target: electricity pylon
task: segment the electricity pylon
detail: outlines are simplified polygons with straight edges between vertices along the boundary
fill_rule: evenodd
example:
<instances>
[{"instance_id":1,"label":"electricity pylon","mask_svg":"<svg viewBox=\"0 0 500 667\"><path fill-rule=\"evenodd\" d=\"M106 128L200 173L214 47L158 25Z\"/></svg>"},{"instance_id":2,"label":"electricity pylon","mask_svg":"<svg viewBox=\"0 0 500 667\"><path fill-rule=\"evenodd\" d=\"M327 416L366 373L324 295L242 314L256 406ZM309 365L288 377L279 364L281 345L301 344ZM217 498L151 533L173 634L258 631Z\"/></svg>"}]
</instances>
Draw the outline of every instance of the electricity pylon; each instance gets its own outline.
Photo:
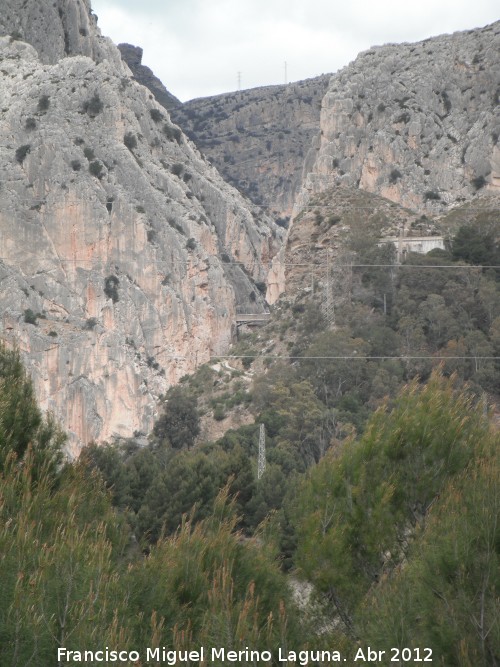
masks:
<instances>
[{"instance_id":1,"label":"electricity pylon","mask_svg":"<svg viewBox=\"0 0 500 667\"><path fill-rule=\"evenodd\" d=\"M330 267L330 250L331 249L327 248L327 266L326 279L325 292L326 290L325 298L323 304L323 313L326 321L328 325L333 324L335 319L335 314L333 298L333 291L331 282Z\"/></svg>"},{"instance_id":2,"label":"electricity pylon","mask_svg":"<svg viewBox=\"0 0 500 667\"><path fill-rule=\"evenodd\" d=\"M257 475L259 481L264 474L266 467L266 463L265 440L265 428L264 424L260 424L259 438L258 457L258 466Z\"/></svg>"}]
</instances>

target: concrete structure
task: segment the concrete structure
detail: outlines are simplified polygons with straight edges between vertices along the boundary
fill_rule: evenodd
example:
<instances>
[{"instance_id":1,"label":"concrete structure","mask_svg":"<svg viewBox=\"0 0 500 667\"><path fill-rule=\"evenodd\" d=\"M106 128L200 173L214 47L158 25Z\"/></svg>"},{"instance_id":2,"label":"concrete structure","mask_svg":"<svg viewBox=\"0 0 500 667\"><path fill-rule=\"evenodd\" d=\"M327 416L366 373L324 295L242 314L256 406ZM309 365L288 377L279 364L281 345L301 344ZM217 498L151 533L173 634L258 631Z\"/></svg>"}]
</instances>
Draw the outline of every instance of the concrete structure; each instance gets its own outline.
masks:
<instances>
[{"instance_id":1,"label":"concrete structure","mask_svg":"<svg viewBox=\"0 0 500 667\"><path fill-rule=\"evenodd\" d=\"M405 237L402 236L398 237L388 237L380 243L392 243L396 246L397 259L397 263L401 263L409 252L425 254L436 248L441 249L445 249L444 238L440 236Z\"/></svg>"},{"instance_id":2,"label":"concrete structure","mask_svg":"<svg viewBox=\"0 0 500 667\"><path fill-rule=\"evenodd\" d=\"M235 316L236 324L238 325L242 324L253 325L261 325L265 324L269 321L270 317L270 313L252 313L248 314L238 314Z\"/></svg>"}]
</instances>

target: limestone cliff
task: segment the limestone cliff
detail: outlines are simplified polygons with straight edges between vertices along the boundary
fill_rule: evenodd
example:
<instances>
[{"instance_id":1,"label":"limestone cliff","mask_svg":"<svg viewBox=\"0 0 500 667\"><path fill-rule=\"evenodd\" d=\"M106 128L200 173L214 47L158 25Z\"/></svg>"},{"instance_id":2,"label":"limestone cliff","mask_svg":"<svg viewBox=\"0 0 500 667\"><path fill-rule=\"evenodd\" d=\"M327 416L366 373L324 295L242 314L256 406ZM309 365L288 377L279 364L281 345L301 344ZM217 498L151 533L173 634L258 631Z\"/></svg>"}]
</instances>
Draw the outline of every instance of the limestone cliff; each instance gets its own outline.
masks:
<instances>
[{"instance_id":1,"label":"limestone cliff","mask_svg":"<svg viewBox=\"0 0 500 667\"><path fill-rule=\"evenodd\" d=\"M216 169L208 164L144 87L134 82L116 47L105 41L109 56L102 56L98 32L72 57L66 57L65 47L46 49L34 33L33 46L16 37L0 37L0 306L2 339L20 347L43 407L52 409L69 433L73 453L85 442L151 430L158 395L196 365L225 350L231 340L236 309L259 312L265 307L257 284L265 282L268 265L280 242L281 230L223 181ZM53 4L24 3L31 12L37 5L50 15L40 14L40 26L50 26ZM7 29L19 24L29 39L28 20L20 6ZM64 7L85 12L88 3L68 1ZM62 26L56 21L53 41L55 45ZM69 38L70 54L78 51ZM8 2L9 10L19 3Z\"/></svg>"},{"instance_id":2,"label":"limestone cliff","mask_svg":"<svg viewBox=\"0 0 500 667\"><path fill-rule=\"evenodd\" d=\"M337 185L356 187L378 194L416 210L439 213L451 205L469 200L480 190L497 190L500 186L500 26L498 22L484 28L435 37L415 44L394 44L373 48L359 55L354 62L333 76L322 104L320 134L307 160L305 185L299 204L306 203L310 194L320 192Z\"/></svg>"},{"instance_id":3,"label":"limestone cliff","mask_svg":"<svg viewBox=\"0 0 500 667\"><path fill-rule=\"evenodd\" d=\"M63 57L77 55L85 55L99 62L105 59L114 63L117 70L121 67L120 54L109 39L102 36L97 26L97 17L91 10L90 0L2 0L0 19L0 35L11 35L16 39L21 39L31 44L36 50L42 63L55 64Z\"/></svg>"},{"instance_id":4,"label":"limestone cliff","mask_svg":"<svg viewBox=\"0 0 500 667\"><path fill-rule=\"evenodd\" d=\"M290 216L295 198L301 186L304 160L313 139L318 134L321 101L328 85L329 75L323 75L315 78L295 83L253 89L193 100L177 108L172 109L172 117L195 142L200 149L215 164L227 181L234 185L259 205L267 208L276 218L286 218Z\"/></svg>"}]
</instances>

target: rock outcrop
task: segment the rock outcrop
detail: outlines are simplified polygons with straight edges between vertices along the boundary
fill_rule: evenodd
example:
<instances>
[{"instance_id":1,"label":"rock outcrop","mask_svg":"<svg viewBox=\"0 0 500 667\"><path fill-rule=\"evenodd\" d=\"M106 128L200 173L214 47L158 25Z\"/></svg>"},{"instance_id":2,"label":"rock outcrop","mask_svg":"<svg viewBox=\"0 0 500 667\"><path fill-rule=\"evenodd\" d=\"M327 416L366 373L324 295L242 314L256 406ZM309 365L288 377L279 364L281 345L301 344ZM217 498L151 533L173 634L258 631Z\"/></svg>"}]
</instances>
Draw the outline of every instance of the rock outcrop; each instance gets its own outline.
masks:
<instances>
[{"instance_id":1,"label":"rock outcrop","mask_svg":"<svg viewBox=\"0 0 500 667\"><path fill-rule=\"evenodd\" d=\"M500 22L484 28L435 37L415 44L394 44L373 48L359 55L354 62L333 76L322 104L320 133L307 161L305 186L298 205L306 203L311 194L327 190L335 185L357 187L378 194L416 210L438 213L449 206L470 200L481 190L497 190L500 184Z\"/></svg>"},{"instance_id":2,"label":"rock outcrop","mask_svg":"<svg viewBox=\"0 0 500 667\"><path fill-rule=\"evenodd\" d=\"M15 39L20 39L31 44L37 52L41 62L45 64L54 64L64 57L78 55L88 56L97 62L105 60L113 62L117 72L121 67L120 54L109 38L103 37L97 25L97 17L91 10L90 0L3 0L0 17L0 35L11 35Z\"/></svg>"},{"instance_id":3,"label":"rock outcrop","mask_svg":"<svg viewBox=\"0 0 500 667\"><path fill-rule=\"evenodd\" d=\"M126 43L118 44L118 47L122 57L132 72L135 80L149 89L153 94L158 103L168 110L183 104L173 95L169 92L158 77L157 77L150 68L142 64L143 50L141 47L131 45Z\"/></svg>"},{"instance_id":4,"label":"rock outcrop","mask_svg":"<svg viewBox=\"0 0 500 667\"><path fill-rule=\"evenodd\" d=\"M207 163L146 89L134 81L112 43L104 42L111 56L100 58L101 37L88 41L88 53L57 59L67 51L45 49L35 36L31 45L15 37L0 37L0 292L1 338L19 346L32 377L42 406L52 410L69 433L71 449L75 454L82 443L150 431L158 397L170 384L228 346L233 335L235 311L260 312L265 306L258 285L264 282L270 261L281 242L282 230L223 181L216 169ZM65 8L89 9L87 3L67 1ZM20 6L15 17L21 27L29 25ZM52 2L38 4L52 16ZM54 39L55 43L62 27L56 20ZM41 11L39 26L50 24Z\"/></svg>"},{"instance_id":5,"label":"rock outcrop","mask_svg":"<svg viewBox=\"0 0 500 667\"><path fill-rule=\"evenodd\" d=\"M217 167L226 180L259 205L264 207L283 224L290 215L295 198L301 187L304 159L319 128L321 101L326 91L330 75L324 75L295 83L253 89L193 100L171 111L172 117L205 154Z\"/></svg>"}]
</instances>

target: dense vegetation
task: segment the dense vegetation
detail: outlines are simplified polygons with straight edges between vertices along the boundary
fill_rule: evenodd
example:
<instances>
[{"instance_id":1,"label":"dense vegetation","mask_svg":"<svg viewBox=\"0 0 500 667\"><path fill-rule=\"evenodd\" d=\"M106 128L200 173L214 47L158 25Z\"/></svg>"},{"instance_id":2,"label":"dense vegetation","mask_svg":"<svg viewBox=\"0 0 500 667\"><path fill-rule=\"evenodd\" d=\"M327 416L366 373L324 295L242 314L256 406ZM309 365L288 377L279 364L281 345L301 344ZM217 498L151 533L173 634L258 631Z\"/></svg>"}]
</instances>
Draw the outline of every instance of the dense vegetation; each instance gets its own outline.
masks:
<instances>
[{"instance_id":1,"label":"dense vegetation","mask_svg":"<svg viewBox=\"0 0 500 667\"><path fill-rule=\"evenodd\" d=\"M353 269L350 291L337 312L336 328L327 326L317 300L302 296L285 306L266 333L241 340L235 352L243 357L239 364L206 366L168 392L159 418L146 446L134 441L85 449L78 463L63 462L64 436L51 419L41 414L17 354L0 349L0 575L3 587L0 614L0 664L52 665L58 645L71 649L100 646L194 648L201 646L266 649L334 646L351 658L359 647L433 649L433 664L456 666L496 665L500 660L500 551L499 442L485 415L484 392L499 394L500 282L497 271L469 266L500 263L498 247L488 230L459 230L449 251L408 257L406 266L392 269L374 265L390 263L392 249L371 244L357 250L373 264ZM213 442L202 441L202 418L222 420L235 409L246 411L253 421ZM286 581L291 577L313 586L305 610L298 612ZM260 480L256 473L258 424L266 426L267 468ZM265 358L270 349L290 360ZM247 369L255 371L249 384Z\"/></svg>"},{"instance_id":2,"label":"dense vegetation","mask_svg":"<svg viewBox=\"0 0 500 667\"><path fill-rule=\"evenodd\" d=\"M453 392L453 382L434 374L423 388L413 382L397 397L391 410L380 408L370 420L362 437L345 448L339 458L328 454L302 481L297 494L289 500L287 510L297 534L296 563L301 573L310 581L330 609L341 618L346 636L386 650L392 647L432 647L437 665L496 664L500 647L500 632L498 594L500 590L500 499L499 495L500 463L499 440L491 435L479 409L473 407L471 397Z\"/></svg>"},{"instance_id":3,"label":"dense vegetation","mask_svg":"<svg viewBox=\"0 0 500 667\"><path fill-rule=\"evenodd\" d=\"M469 391L479 399L500 393L500 314L500 274L493 269L474 268L478 265L500 264L500 250L489 227L459 228L449 251L434 251L426 255L410 254L401 268L394 265L394 248L378 246L373 238L357 239L352 264L364 265L353 268L348 291L343 281L337 286L343 300L337 310L335 328L326 325L321 304L307 293L284 305L264 332L241 340L233 351L243 357L228 369L204 367L168 392L148 446L143 447L131 441L122 446L90 447L84 457L103 473L117 507L127 512L135 534L154 543L163 528L169 533L174 532L184 514L196 503L194 520L205 518L221 486L229 485L231 494L235 494L241 528L250 536L270 511L281 509L288 488L329 450L341 451L343 442L354 434L362 434L370 414L415 378L426 383L433 368L441 365L443 374L469 383ZM229 431L216 442L200 441L200 416L207 413L220 421L235 408L249 411L254 423ZM266 428L267 474L256 484L258 429L262 422ZM284 544L285 567L291 566L293 555ZM245 381L247 368L254 370L251 384ZM281 359L266 358L270 351Z\"/></svg>"},{"instance_id":4,"label":"dense vegetation","mask_svg":"<svg viewBox=\"0 0 500 667\"><path fill-rule=\"evenodd\" d=\"M0 607L0 664L21 667L55 665L58 646L73 650L112 648L129 650L160 646L180 648L249 646L270 650L293 639L299 644L303 641L289 593L269 548L250 540L242 541L235 527L237 521L233 503L222 490L204 520L195 526L187 515L175 535L158 540L146 557L138 547L122 516L114 510L100 479L81 463L61 463L62 435L50 420L43 418L35 403L31 386L15 353L0 349L0 573L2 600Z\"/></svg>"},{"instance_id":5,"label":"dense vegetation","mask_svg":"<svg viewBox=\"0 0 500 667\"><path fill-rule=\"evenodd\" d=\"M362 437L345 442L340 453L331 450L290 488L282 510L263 522L257 539L241 539L235 502L222 490L197 522L193 520L198 509L184 516L172 536L161 536L144 553L129 530L123 513L115 511L101 481L84 462L63 465L59 454L63 436L49 420L43 418L34 402L32 390L16 354L1 349L0 401L2 406L0 497L0 574L2 582L2 604L0 608L0 664L52 665L59 645L76 650L109 646L125 650L160 646L181 649L203 646L267 649L336 646L350 661L359 647L433 649L433 665L496 665L500 656L500 550L499 441L470 393L457 390L453 381L435 372L424 387L414 381L388 406L380 408L369 421ZM277 535L286 531L294 544L295 575L315 585L306 614L299 618L276 560Z\"/></svg>"}]
</instances>

